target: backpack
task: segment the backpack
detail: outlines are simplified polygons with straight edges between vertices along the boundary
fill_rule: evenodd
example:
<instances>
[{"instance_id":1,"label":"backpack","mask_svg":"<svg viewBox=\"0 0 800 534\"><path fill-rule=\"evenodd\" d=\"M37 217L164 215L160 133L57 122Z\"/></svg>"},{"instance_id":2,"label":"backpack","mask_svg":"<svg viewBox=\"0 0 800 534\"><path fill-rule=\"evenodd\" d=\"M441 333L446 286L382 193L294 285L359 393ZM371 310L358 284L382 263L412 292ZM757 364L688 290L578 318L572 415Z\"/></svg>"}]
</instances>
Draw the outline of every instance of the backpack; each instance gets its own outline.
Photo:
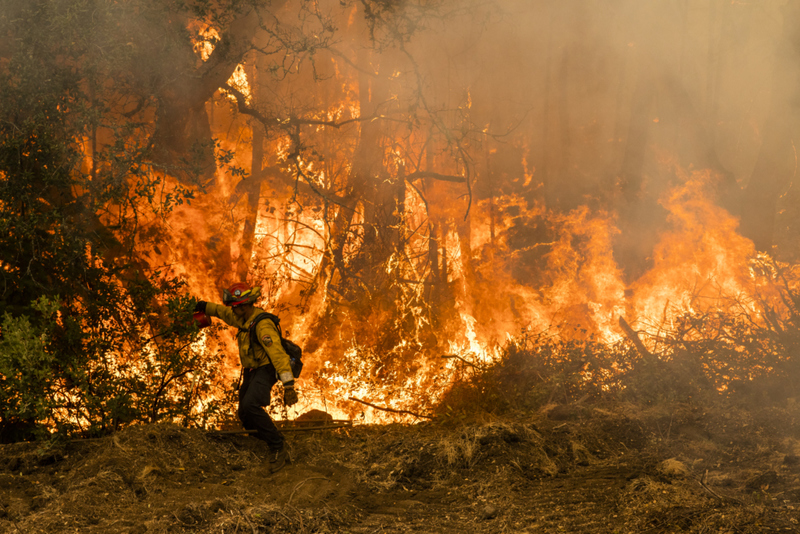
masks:
<instances>
[{"instance_id":1,"label":"backpack","mask_svg":"<svg viewBox=\"0 0 800 534\"><path fill-rule=\"evenodd\" d=\"M239 328L243 331L249 332L251 346L258 342L256 331L256 326L261 320L268 319L273 322L279 335L282 347L289 357L291 370L295 379L299 377L303 367L302 356L302 348L295 343L288 339L283 337L280 325L280 319L275 315L267 312L263 312L256 316L251 323L248 329Z\"/></svg>"}]
</instances>

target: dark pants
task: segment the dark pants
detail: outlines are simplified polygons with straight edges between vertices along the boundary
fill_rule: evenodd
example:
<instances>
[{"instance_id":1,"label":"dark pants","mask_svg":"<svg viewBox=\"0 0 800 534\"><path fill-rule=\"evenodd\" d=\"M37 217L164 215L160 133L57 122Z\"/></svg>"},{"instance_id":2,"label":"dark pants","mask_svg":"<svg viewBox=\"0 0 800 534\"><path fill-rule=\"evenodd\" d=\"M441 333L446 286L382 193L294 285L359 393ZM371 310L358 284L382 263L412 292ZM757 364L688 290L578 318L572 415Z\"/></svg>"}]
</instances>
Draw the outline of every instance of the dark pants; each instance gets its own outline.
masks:
<instances>
[{"instance_id":1,"label":"dark pants","mask_svg":"<svg viewBox=\"0 0 800 534\"><path fill-rule=\"evenodd\" d=\"M243 380L239 392L239 398L238 415L245 428L249 430L257 430L256 437L266 442L271 450L280 450L283 446L285 440L265 410L264 406L269 406L271 390L277 381L274 367L270 364L254 369L243 369Z\"/></svg>"}]
</instances>

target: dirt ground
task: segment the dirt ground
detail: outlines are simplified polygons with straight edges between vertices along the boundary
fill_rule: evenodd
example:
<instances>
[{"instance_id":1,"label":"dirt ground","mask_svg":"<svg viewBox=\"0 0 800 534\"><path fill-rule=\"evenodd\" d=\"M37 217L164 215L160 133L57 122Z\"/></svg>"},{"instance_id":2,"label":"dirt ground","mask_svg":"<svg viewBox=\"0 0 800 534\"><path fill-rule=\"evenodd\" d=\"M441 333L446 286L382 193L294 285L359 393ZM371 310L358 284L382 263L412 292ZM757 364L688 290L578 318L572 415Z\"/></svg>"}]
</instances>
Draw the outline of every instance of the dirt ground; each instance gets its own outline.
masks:
<instances>
[{"instance_id":1,"label":"dirt ground","mask_svg":"<svg viewBox=\"0 0 800 534\"><path fill-rule=\"evenodd\" d=\"M712 533L800 532L800 406L791 402L783 406L753 410L723 405L712 410L685 404L644 408L621 404L548 406L539 412L479 421L441 421L412 425L370 426L286 433L294 460L281 471L270 474L262 443L246 435L222 435L168 425L136 426L100 440L75 441L64 444L20 443L0 446L0 532L27 534L51 532L109 533L213 532L218 533L395 533L543 533L572 532L612 533L681 532Z\"/></svg>"}]
</instances>

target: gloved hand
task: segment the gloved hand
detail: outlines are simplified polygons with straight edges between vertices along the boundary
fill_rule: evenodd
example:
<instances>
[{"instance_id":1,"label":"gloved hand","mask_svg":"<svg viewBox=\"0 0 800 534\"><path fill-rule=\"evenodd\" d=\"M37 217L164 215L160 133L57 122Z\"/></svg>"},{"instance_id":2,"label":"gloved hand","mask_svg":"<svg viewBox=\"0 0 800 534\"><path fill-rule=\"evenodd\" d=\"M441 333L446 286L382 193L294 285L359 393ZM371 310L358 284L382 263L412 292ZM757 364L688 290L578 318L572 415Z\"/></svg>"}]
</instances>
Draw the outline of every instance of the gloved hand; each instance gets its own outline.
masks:
<instances>
[{"instance_id":1,"label":"gloved hand","mask_svg":"<svg viewBox=\"0 0 800 534\"><path fill-rule=\"evenodd\" d=\"M200 312L205 313L207 303L204 301L197 301L194 312Z\"/></svg>"},{"instance_id":2,"label":"gloved hand","mask_svg":"<svg viewBox=\"0 0 800 534\"><path fill-rule=\"evenodd\" d=\"M298 402L298 398L297 393L293 385L284 385L284 405L288 407L293 405Z\"/></svg>"}]
</instances>

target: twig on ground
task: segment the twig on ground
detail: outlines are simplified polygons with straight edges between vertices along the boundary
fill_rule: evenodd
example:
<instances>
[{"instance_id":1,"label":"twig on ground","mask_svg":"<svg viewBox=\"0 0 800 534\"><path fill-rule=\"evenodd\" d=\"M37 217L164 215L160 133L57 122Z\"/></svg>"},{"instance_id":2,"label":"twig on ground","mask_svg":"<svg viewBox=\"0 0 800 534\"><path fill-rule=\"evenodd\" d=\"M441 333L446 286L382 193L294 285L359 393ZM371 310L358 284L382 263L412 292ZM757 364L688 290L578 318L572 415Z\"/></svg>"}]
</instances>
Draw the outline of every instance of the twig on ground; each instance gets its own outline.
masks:
<instances>
[{"instance_id":1,"label":"twig on ground","mask_svg":"<svg viewBox=\"0 0 800 534\"><path fill-rule=\"evenodd\" d=\"M419 418L423 418L433 420L435 417L420 414L413 412L405 410L398 410L385 407L378 406L374 404L370 403L354 397L349 397L348 401L349 400L353 401L369 406L378 410L383 411L394 413L411 415Z\"/></svg>"},{"instance_id":2,"label":"twig on ground","mask_svg":"<svg viewBox=\"0 0 800 534\"><path fill-rule=\"evenodd\" d=\"M293 523L292 519L287 516L283 511L279 510L277 510L277 513L281 515L287 520L290 525L294 524ZM287 505L288 507L288 504Z\"/></svg>"},{"instance_id":3,"label":"twig on ground","mask_svg":"<svg viewBox=\"0 0 800 534\"><path fill-rule=\"evenodd\" d=\"M739 504L743 504L743 502L737 499L730 497L724 496L711 489L705 482L706 478L707 478L708 470L706 470L703 475L698 481L702 488L714 497L722 501L729 501L734 502Z\"/></svg>"},{"instance_id":4,"label":"twig on ground","mask_svg":"<svg viewBox=\"0 0 800 534\"><path fill-rule=\"evenodd\" d=\"M294 494L304 483L310 480L320 479L325 480L330 480L326 477L310 477L298 483L294 488L287 501L287 505L290 504Z\"/></svg>"},{"instance_id":5,"label":"twig on ground","mask_svg":"<svg viewBox=\"0 0 800 534\"><path fill-rule=\"evenodd\" d=\"M299 527L301 528L294 530L297 532L305 532L305 529L303 519L303 514L295 507L291 505L287 502L286 507L291 509L296 515L297 519L300 524ZM288 518L285 514L281 514L283 515ZM290 524L293 523L290 519Z\"/></svg>"},{"instance_id":6,"label":"twig on ground","mask_svg":"<svg viewBox=\"0 0 800 534\"><path fill-rule=\"evenodd\" d=\"M181 520L175 512L172 512L172 514L175 518L181 525L185 527L189 527L194 526Z\"/></svg>"},{"instance_id":7,"label":"twig on ground","mask_svg":"<svg viewBox=\"0 0 800 534\"><path fill-rule=\"evenodd\" d=\"M254 534L258 534L254 526L250 521L246 515L242 512L240 512L241 516L250 527L253 533Z\"/></svg>"}]
</instances>

